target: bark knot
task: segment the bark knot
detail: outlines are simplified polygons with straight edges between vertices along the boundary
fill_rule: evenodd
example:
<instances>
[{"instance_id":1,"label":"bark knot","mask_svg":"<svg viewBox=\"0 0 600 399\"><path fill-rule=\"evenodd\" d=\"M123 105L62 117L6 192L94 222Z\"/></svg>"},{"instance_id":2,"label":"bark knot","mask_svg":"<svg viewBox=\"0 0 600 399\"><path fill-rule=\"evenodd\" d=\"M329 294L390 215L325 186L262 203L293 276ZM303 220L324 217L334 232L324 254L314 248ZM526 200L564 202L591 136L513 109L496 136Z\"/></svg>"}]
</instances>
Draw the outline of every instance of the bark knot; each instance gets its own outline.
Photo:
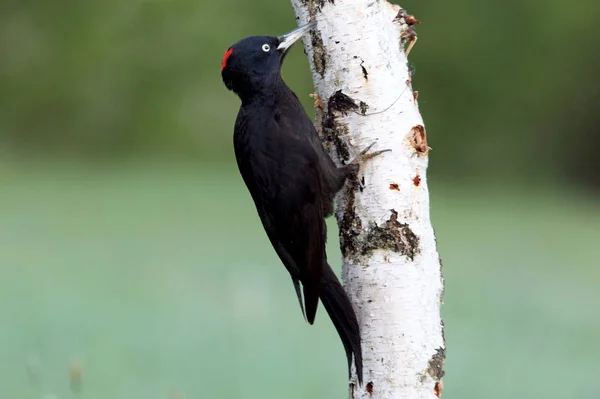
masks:
<instances>
[{"instance_id":1,"label":"bark knot","mask_svg":"<svg viewBox=\"0 0 600 399\"><path fill-rule=\"evenodd\" d=\"M407 57L417 40L417 35L415 30L415 26L421 22L412 15L409 15L404 9L400 9L398 13L392 22L399 23L401 27L401 34L400 36L402 45L408 44L408 48L404 51Z\"/></svg>"},{"instance_id":2,"label":"bark knot","mask_svg":"<svg viewBox=\"0 0 600 399\"><path fill-rule=\"evenodd\" d=\"M411 130L409 134L409 141L411 145L415 150L419 156L426 156L431 148L427 144L427 140L426 133L425 129L423 125L415 125Z\"/></svg>"}]
</instances>

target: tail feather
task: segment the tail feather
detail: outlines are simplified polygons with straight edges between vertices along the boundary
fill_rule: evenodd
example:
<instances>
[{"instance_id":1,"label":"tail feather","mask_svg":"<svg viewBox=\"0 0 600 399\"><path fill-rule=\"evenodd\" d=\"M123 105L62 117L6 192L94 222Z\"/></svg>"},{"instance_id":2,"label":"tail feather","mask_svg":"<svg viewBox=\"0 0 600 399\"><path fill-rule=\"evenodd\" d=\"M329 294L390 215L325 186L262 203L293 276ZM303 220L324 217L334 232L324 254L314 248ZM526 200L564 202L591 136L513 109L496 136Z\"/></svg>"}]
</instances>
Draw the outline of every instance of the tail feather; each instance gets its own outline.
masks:
<instances>
[{"instance_id":1,"label":"tail feather","mask_svg":"<svg viewBox=\"0 0 600 399\"><path fill-rule=\"evenodd\" d=\"M315 319L318 305L320 284L316 284L314 287L309 284L303 284L303 294L305 303L304 306L306 313L305 317L309 324L313 325ZM316 282L319 283L319 281Z\"/></svg>"},{"instance_id":2,"label":"tail feather","mask_svg":"<svg viewBox=\"0 0 600 399\"><path fill-rule=\"evenodd\" d=\"M331 268L328 264L324 264L322 272L320 298L340 337L346 353L348 364L349 376L351 371L352 358L354 355L354 361L359 382L362 385L363 372L362 367L362 361L361 340L358 322L350 301L345 291L340 282Z\"/></svg>"},{"instance_id":3,"label":"tail feather","mask_svg":"<svg viewBox=\"0 0 600 399\"><path fill-rule=\"evenodd\" d=\"M300 283L298 279L297 279L292 278L293 282L301 310L304 318L306 321L306 315L305 313L303 300L301 292Z\"/></svg>"}]
</instances>

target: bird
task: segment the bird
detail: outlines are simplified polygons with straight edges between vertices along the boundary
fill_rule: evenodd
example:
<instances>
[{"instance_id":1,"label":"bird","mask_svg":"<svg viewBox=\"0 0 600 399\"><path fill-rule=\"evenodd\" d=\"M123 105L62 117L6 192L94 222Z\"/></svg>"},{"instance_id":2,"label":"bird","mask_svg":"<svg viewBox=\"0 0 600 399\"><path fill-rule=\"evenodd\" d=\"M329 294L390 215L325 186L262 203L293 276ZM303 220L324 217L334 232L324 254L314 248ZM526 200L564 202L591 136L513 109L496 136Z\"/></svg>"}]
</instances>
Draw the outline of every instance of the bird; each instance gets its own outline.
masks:
<instances>
[{"instance_id":1,"label":"bird","mask_svg":"<svg viewBox=\"0 0 600 399\"><path fill-rule=\"evenodd\" d=\"M327 260L325 218L333 213L334 198L349 178L356 178L361 163L385 151L368 152L375 143L367 147L351 163L338 167L324 149L314 126L297 96L282 79L281 70L284 59L293 45L317 25L315 20L280 36L251 36L241 39L227 49L222 59L221 72L224 85L238 96L241 103L234 127L233 143L238 169L251 196L269 241L291 277L303 316L310 325L314 324L319 298L339 334L347 356L349 379L353 357L358 381L362 386L363 370L360 330L356 314L348 296Z\"/></svg>"}]
</instances>

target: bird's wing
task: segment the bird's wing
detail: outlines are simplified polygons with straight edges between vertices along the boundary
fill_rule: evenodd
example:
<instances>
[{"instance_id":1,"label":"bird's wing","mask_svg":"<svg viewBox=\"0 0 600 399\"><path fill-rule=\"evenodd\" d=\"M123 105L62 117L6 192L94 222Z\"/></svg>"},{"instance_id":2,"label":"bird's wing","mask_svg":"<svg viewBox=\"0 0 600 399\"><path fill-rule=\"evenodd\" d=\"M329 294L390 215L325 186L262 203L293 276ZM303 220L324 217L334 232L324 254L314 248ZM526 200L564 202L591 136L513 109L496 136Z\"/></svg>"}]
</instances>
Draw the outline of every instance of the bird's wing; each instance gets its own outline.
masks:
<instances>
[{"instance_id":1,"label":"bird's wing","mask_svg":"<svg viewBox=\"0 0 600 399\"><path fill-rule=\"evenodd\" d=\"M297 152L291 157L295 159L280 167L277 194L269 201L260 201L261 206L257 204L257 209L266 231L274 248L294 280L298 279L302 282L306 317L309 323L313 324L318 304L322 266L325 258L325 227L320 194L320 181L318 177L317 164L307 162ZM295 170L291 169L293 164Z\"/></svg>"},{"instance_id":2,"label":"bird's wing","mask_svg":"<svg viewBox=\"0 0 600 399\"><path fill-rule=\"evenodd\" d=\"M262 223L273 246L292 277L295 287L299 279L303 286L306 317L309 323L313 323L317 309L322 266L326 258L325 251L325 226L322 202L322 187L319 155L305 136L297 132L306 129L304 118L294 118L292 112L283 114L258 112L255 110L242 113L236 122L236 131L234 138L236 156L241 174L253 198ZM311 124L307 116L307 123Z\"/></svg>"}]
</instances>

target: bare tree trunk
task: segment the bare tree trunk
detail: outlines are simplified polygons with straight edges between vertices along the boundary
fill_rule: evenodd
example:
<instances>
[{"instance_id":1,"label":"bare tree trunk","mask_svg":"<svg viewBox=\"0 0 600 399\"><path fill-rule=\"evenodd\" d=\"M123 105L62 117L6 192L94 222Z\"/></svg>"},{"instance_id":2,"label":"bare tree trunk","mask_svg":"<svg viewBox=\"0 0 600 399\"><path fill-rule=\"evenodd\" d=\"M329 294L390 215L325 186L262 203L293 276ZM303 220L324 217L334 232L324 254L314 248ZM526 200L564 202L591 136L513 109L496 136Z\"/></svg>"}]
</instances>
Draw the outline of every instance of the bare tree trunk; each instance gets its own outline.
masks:
<instances>
[{"instance_id":1,"label":"bare tree trunk","mask_svg":"<svg viewBox=\"0 0 600 399\"><path fill-rule=\"evenodd\" d=\"M362 166L358 183L349 184L338 197L337 215L343 259L343 277L361 326L364 367L364 385L359 387L354 377L350 384L350 398L435 398L441 395L445 346L440 309L443 293L443 278L429 211L429 199L426 175L429 149L423 122L418 109L417 93L413 91L404 48L416 40L412 25L419 22L399 7L382 0L291 0L301 25L315 18L319 23L311 36L304 39L316 89L317 125L325 145L338 163L346 163L373 141L378 141L372 150L392 149Z\"/></svg>"}]
</instances>

